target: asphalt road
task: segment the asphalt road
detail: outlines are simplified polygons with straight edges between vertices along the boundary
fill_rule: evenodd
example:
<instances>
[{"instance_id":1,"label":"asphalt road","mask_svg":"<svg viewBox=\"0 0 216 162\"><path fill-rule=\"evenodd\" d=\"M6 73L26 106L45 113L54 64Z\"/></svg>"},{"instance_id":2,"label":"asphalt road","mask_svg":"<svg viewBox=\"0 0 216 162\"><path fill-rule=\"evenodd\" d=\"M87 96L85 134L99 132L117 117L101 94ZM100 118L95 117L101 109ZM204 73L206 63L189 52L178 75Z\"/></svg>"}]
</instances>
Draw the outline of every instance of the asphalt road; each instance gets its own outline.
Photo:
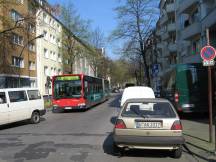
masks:
<instances>
[{"instance_id":1,"label":"asphalt road","mask_svg":"<svg viewBox=\"0 0 216 162\"><path fill-rule=\"evenodd\" d=\"M26 122L21 122L0 127L0 162L23 162L27 161L34 162L72 162L70 161L79 162L121 162L139 162L144 161L149 162L158 161L162 162L177 161L186 162L197 161L185 150L181 159L175 159L171 158L169 152L165 151L149 150L140 150L128 151L124 157L120 157L113 152L112 147L112 131L116 116L118 112L119 98L121 96L115 96L108 101L84 112L78 112L56 113L54 114L50 111L43 117L41 123L34 125L29 124Z\"/></svg>"}]
</instances>

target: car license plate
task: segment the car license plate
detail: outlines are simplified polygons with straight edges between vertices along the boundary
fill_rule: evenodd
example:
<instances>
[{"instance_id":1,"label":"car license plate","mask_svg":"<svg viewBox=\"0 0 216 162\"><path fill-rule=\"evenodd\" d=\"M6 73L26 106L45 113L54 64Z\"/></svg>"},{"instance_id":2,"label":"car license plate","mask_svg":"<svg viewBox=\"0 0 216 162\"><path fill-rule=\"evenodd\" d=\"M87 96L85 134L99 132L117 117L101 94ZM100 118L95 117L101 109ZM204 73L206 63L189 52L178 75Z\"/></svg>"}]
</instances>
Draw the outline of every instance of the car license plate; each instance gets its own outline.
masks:
<instances>
[{"instance_id":1,"label":"car license plate","mask_svg":"<svg viewBox=\"0 0 216 162\"><path fill-rule=\"evenodd\" d=\"M71 110L73 108L71 107L65 107L66 110Z\"/></svg>"},{"instance_id":2,"label":"car license plate","mask_svg":"<svg viewBox=\"0 0 216 162\"><path fill-rule=\"evenodd\" d=\"M161 128L162 127L162 123L160 122L136 122L136 128Z\"/></svg>"}]
</instances>

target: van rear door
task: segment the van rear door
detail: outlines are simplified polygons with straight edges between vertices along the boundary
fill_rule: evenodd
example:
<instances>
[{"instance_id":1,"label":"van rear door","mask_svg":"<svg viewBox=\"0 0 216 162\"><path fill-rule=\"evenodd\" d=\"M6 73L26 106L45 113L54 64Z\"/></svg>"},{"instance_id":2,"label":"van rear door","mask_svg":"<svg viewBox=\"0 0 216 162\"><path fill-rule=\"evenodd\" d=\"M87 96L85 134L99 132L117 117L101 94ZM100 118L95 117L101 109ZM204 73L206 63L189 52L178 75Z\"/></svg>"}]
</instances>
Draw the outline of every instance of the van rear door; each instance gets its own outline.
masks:
<instances>
[{"instance_id":1,"label":"van rear door","mask_svg":"<svg viewBox=\"0 0 216 162\"><path fill-rule=\"evenodd\" d=\"M4 92L0 92L0 125L9 123L9 110L7 100L6 93Z\"/></svg>"}]
</instances>

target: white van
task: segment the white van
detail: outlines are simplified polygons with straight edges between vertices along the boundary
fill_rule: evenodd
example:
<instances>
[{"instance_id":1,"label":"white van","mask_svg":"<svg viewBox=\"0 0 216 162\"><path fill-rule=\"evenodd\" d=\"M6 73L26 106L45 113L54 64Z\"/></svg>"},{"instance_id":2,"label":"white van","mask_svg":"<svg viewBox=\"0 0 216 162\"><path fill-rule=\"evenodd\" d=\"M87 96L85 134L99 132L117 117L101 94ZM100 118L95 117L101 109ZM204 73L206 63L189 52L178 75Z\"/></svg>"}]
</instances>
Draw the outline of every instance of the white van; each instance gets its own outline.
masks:
<instances>
[{"instance_id":1,"label":"white van","mask_svg":"<svg viewBox=\"0 0 216 162\"><path fill-rule=\"evenodd\" d=\"M46 111L44 107L44 103L43 99L40 94L38 89L30 88L15 88L11 89L0 89L0 125L11 123L15 122L29 119L32 124L35 124L40 122L40 116L45 115Z\"/></svg>"},{"instance_id":2,"label":"white van","mask_svg":"<svg viewBox=\"0 0 216 162\"><path fill-rule=\"evenodd\" d=\"M124 89L124 91L122 95L120 106L122 107L126 100L131 99L146 98L155 98L154 92L152 88L143 86L132 86L134 87L129 87Z\"/></svg>"}]
</instances>

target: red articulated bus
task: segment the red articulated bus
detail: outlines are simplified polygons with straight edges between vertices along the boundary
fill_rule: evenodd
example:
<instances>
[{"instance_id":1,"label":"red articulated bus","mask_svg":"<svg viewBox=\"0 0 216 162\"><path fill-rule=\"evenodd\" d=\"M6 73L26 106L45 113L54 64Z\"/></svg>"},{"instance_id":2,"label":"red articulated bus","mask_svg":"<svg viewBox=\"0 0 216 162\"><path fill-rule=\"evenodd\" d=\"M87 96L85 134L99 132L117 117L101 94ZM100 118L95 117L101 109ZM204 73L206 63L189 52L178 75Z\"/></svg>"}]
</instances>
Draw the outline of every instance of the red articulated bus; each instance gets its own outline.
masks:
<instances>
[{"instance_id":1,"label":"red articulated bus","mask_svg":"<svg viewBox=\"0 0 216 162\"><path fill-rule=\"evenodd\" d=\"M108 99L109 95L109 81L99 78L89 76L82 74L74 74L70 75L62 75L54 76L52 80L52 94L53 112L61 111L65 110L80 109L87 109Z\"/></svg>"}]
</instances>

